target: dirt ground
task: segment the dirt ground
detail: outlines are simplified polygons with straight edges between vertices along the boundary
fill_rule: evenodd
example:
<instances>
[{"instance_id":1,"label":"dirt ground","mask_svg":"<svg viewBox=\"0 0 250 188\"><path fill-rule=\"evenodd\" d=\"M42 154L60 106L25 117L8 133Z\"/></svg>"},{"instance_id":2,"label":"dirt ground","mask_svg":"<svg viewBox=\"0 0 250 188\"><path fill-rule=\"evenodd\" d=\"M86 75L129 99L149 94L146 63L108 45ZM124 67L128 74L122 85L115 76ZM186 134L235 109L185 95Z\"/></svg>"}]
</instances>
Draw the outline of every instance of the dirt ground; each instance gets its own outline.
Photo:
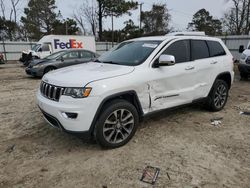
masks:
<instances>
[{"instance_id":1,"label":"dirt ground","mask_svg":"<svg viewBox=\"0 0 250 188\"><path fill-rule=\"evenodd\" d=\"M165 111L146 120L141 124L135 136L128 144L121 148L112 150L104 150L94 143L90 143L52 128L45 122L35 103L35 94L41 80L26 76L23 67L17 63L9 65L0 65L0 187L77 187L85 187L89 188L96 187L152 187L151 185L141 182L140 178L144 168L148 165L159 167L161 171L155 187L242 187L250 187L250 116L238 114L243 110L250 110L250 81L240 81L238 75L231 90L228 103L223 111L216 113L212 113L205 110L199 105L194 105L172 111ZM210 119L223 117L221 127L216 127L210 124Z\"/></svg>"}]
</instances>

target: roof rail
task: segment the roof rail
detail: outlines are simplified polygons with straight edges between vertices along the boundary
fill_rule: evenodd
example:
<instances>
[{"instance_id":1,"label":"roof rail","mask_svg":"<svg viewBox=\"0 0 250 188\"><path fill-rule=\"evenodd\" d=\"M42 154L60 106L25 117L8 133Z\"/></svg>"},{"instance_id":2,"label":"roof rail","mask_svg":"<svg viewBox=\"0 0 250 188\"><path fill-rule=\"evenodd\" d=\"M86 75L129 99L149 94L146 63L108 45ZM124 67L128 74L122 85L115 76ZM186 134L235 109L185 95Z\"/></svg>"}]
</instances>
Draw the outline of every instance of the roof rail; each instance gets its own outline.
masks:
<instances>
[{"instance_id":1,"label":"roof rail","mask_svg":"<svg viewBox=\"0 0 250 188\"><path fill-rule=\"evenodd\" d=\"M206 36L205 32L173 32L166 35L167 36Z\"/></svg>"}]
</instances>

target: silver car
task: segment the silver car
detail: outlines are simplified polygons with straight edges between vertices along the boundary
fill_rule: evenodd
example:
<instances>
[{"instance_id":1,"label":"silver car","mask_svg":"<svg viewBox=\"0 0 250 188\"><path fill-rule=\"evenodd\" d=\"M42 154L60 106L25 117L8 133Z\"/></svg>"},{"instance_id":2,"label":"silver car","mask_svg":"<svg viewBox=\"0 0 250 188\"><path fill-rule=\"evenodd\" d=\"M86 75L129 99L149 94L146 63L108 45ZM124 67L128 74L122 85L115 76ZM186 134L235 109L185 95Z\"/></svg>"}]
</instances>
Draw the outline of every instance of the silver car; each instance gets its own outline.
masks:
<instances>
[{"instance_id":1,"label":"silver car","mask_svg":"<svg viewBox=\"0 0 250 188\"><path fill-rule=\"evenodd\" d=\"M25 70L28 75L31 75L35 77L41 77L48 72L57 69L68 66L84 63L95 60L95 59L99 57L99 55L93 52L85 50L81 50L77 49L78 50L66 50L54 53L42 59L36 59L32 60L28 67Z\"/></svg>"}]
</instances>

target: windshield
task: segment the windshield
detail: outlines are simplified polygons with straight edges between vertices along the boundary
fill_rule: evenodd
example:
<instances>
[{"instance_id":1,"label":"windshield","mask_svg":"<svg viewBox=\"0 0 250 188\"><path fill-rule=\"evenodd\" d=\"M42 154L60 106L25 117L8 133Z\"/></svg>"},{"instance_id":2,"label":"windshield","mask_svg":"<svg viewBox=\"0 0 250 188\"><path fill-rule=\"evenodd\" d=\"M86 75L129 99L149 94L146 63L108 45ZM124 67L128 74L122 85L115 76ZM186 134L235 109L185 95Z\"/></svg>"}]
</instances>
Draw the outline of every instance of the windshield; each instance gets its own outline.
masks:
<instances>
[{"instance_id":1,"label":"windshield","mask_svg":"<svg viewBox=\"0 0 250 188\"><path fill-rule=\"evenodd\" d=\"M64 51L60 51L55 53L54 53L44 58L45 59L51 60L56 59L60 56L66 52Z\"/></svg>"},{"instance_id":2,"label":"windshield","mask_svg":"<svg viewBox=\"0 0 250 188\"><path fill-rule=\"evenodd\" d=\"M33 46L31 50L36 52L39 48L40 48L41 44L35 44L37 45Z\"/></svg>"},{"instance_id":3,"label":"windshield","mask_svg":"<svg viewBox=\"0 0 250 188\"><path fill-rule=\"evenodd\" d=\"M140 64L148 58L149 56L154 50L162 41L130 41L126 43L122 43L122 45L118 45L118 48L115 49L109 53L104 55L97 59L101 62L106 63L117 64L131 66L135 66Z\"/></svg>"}]
</instances>

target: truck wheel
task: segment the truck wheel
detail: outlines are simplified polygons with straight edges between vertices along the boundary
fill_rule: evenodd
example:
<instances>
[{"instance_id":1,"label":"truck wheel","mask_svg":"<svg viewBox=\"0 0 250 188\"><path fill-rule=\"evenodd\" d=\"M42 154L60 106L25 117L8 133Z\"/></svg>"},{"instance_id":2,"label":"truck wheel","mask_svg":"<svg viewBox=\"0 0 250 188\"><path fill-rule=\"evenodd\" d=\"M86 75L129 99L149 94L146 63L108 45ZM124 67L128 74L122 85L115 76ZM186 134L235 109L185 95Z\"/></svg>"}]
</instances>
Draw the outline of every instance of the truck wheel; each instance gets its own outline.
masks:
<instances>
[{"instance_id":1,"label":"truck wheel","mask_svg":"<svg viewBox=\"0 0 250 188\"><path fill-rule=\"evenodd\" d=\"M240 75L242 79L247 79L248 78L248 74L241 72Z\"/></svg>"},{"instance_id":2,"label":"truck wheel","mask_svg":"<svg viewBox=\"0 0 250 188\"><path fill-rule=\"evenodd\" d=\"M216 80L211 90L207 99L207 105L208 109L214 112L219 111L223 109L227 101L228 97L229 88L227 83L223 80L217 79L219 80Z\"/></svg>"},{"instance_id":3,"label":"truck wheel","mask_svg":"<svg viewBox=\"0 0 250 188\"><path fill-rule=\"evenodd\" d=\"M105 105L99 119L98 120L95 127L95 131L94 133L96 141L103 147L108 148L115 148L120 147L124 145L129 142L129 141L134 135L137 129L137 127L139 123L139 116L135 106L125 100L115 100Z\"/></svg>"},{"instance_id":4,"label":"truck wheel","mask_svg":"<svg viewBox=\"0 0 250 188\"><path fill-rule=\"evenodd\" d=\"M49 72L55 70L55 68L50 66L48 67L46 67L44 71L44 75Z\"/></svg>"}]
</instances>

